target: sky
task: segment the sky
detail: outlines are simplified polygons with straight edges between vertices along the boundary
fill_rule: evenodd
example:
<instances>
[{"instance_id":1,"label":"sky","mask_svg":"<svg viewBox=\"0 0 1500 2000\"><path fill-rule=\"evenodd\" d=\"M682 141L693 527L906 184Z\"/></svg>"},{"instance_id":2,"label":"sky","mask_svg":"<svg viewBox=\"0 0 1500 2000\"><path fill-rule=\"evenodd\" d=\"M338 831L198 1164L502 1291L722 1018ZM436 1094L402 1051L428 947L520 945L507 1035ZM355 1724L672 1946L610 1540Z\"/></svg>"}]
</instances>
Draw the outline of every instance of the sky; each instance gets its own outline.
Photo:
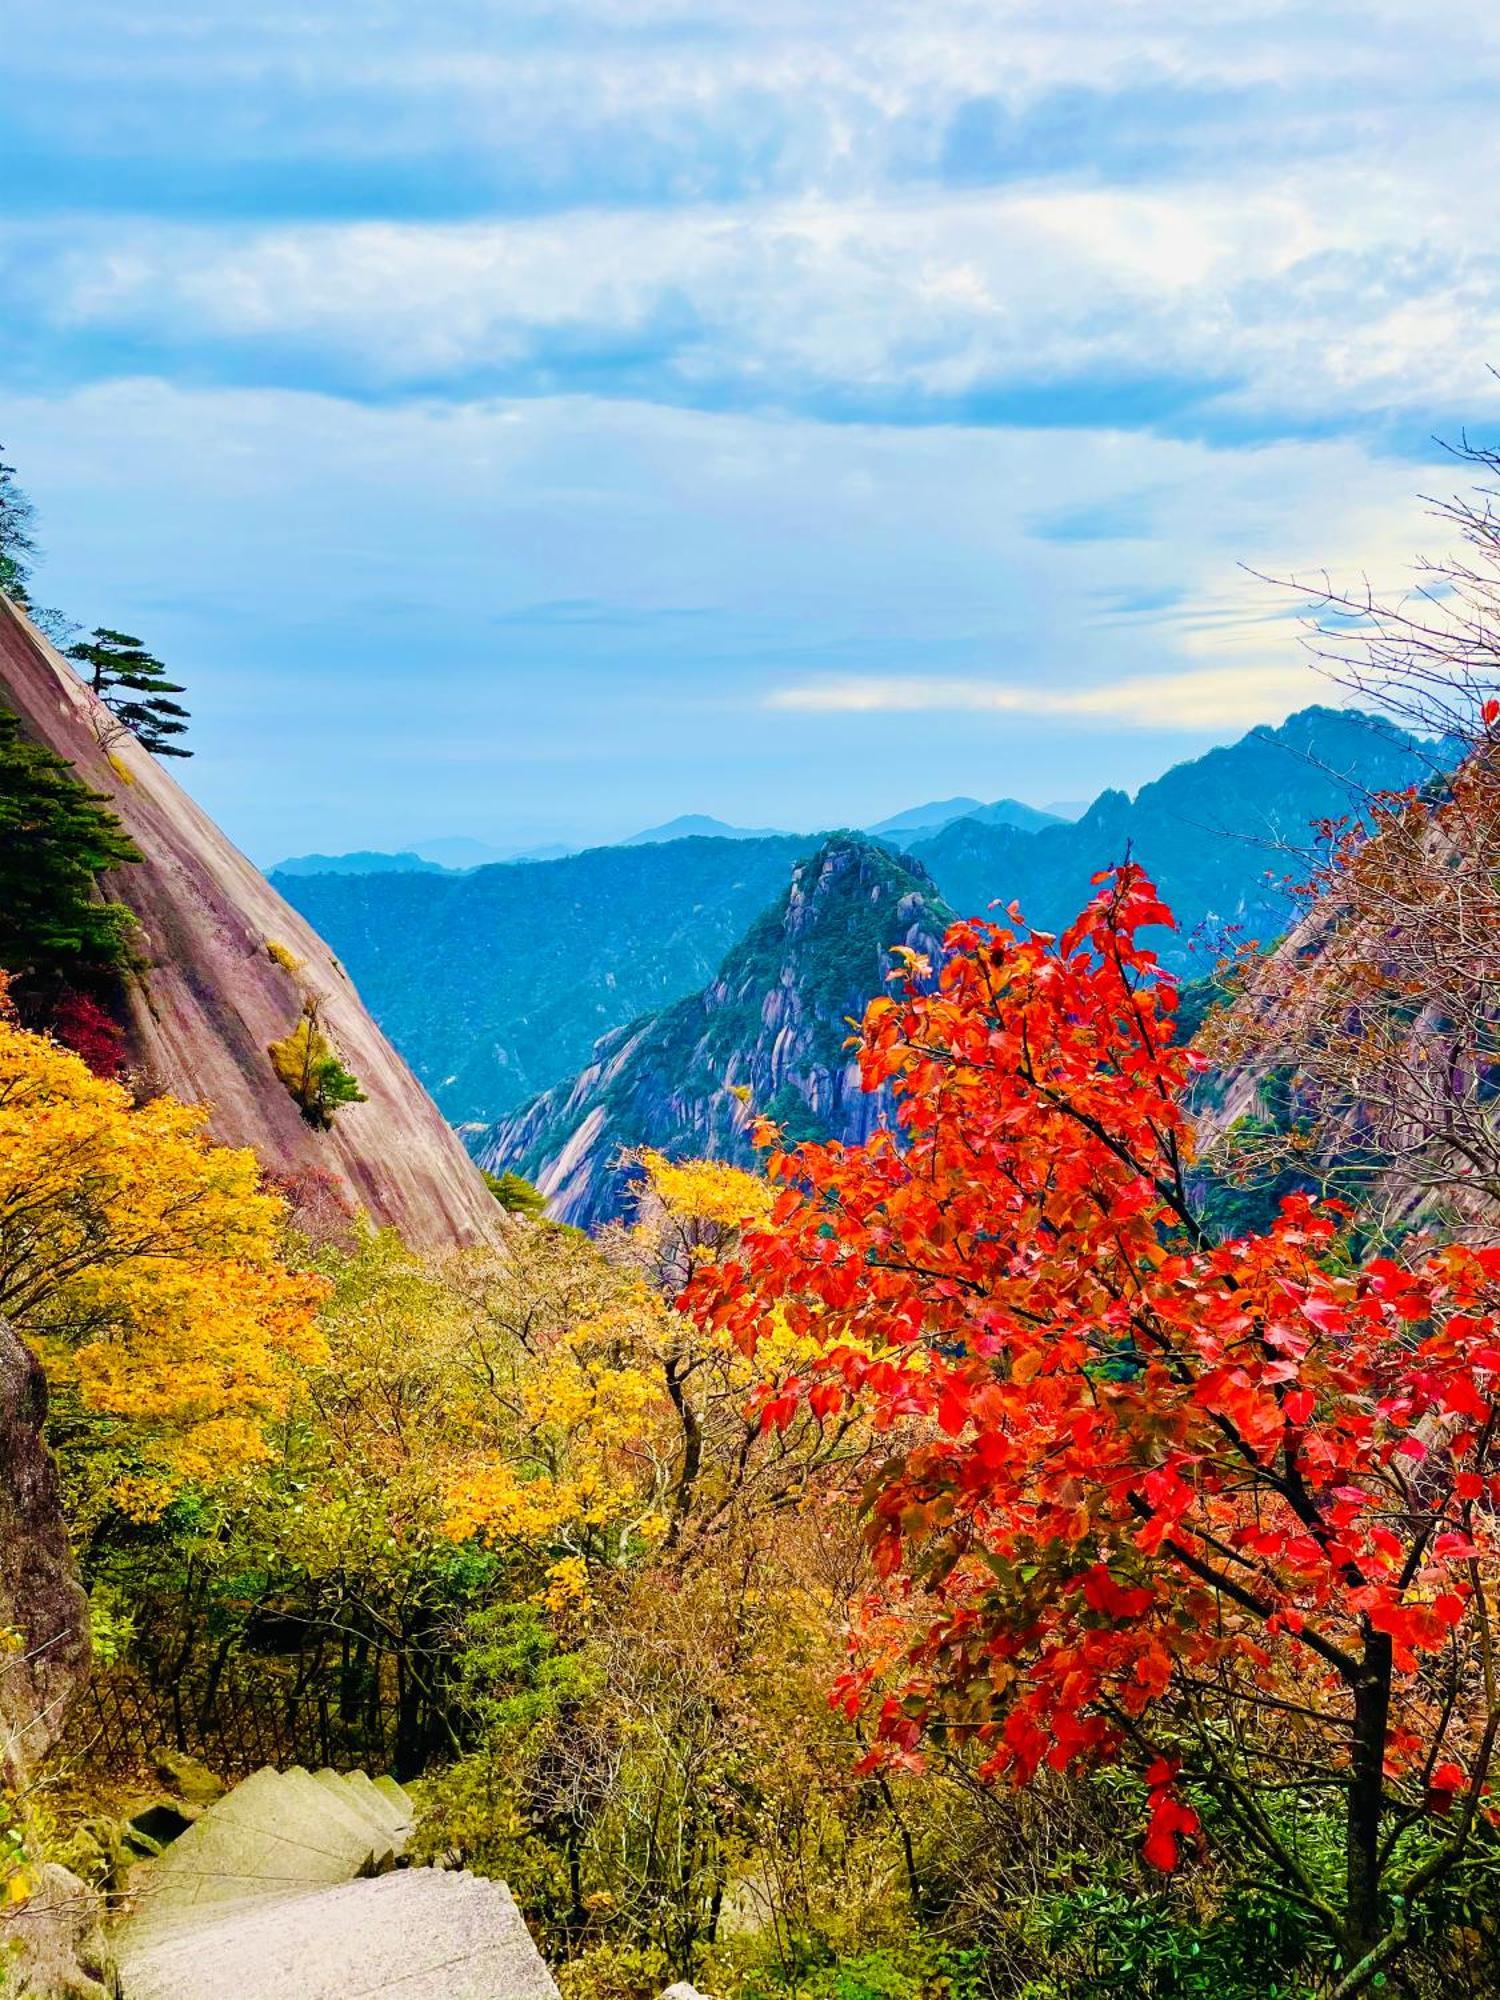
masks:
<instances>
[{"instance_id":1,"label":"sky","mask_svg":"<svg viewBox=\"0 0 1500 2000\"><path fill-rule=\"evenodd\" d=\"M38 601L140 634L190 688L193 792L256 860L463 835L507 845L614 838L685 812L798 829L868 822L928 797L1085 799L1330 695L1299 644L1305 599L1260 575L1407 585L1415 558L1443 551L1422 499L1463 482L1435 439L1500 437L1499 10L1477 4L1231 0L444 0L223 7L199 0L9 0L0 124L0 440L40 513Z\"/></svg>"}]
</instances>

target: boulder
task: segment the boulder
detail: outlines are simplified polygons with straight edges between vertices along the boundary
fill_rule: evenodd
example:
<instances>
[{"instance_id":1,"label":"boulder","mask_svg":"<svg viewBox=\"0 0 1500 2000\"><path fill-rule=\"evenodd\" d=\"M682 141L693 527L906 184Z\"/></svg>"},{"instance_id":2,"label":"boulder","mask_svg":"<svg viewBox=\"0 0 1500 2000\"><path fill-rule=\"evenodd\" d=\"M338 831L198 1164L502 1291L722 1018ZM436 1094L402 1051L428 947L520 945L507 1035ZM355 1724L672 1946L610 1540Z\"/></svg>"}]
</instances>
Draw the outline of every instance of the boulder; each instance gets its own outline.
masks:
<instances>
[{"instance_id":1,"label":"boulder","mask_svg":"<svg viewBox=\"0 0 1500 2000\"><path fill-rule=\"evenodd\" d=\"M9 1326L0 1320L0 1631L7 1641L0 1653L0 1784L16 1790L61 1734L71 1700L87 1671L90 1654L87 1600L74 1571L63 1518L56 1467L42 1435L48 1399L44 1375L35 1357Z\"/></svg>"},{"instance_id":2,"label":"boulder","mask_svg":"<svg viewBox=\"0 0 1500 2000\"><path fill-rule=\"evenodd\" d=\"M151 1767L154 1775L176 1798L192 1806L205 1807L223 1795L226 1789L224 1782L202 1762L186 1753L169 1746L161 1746L151 1752Z\"/></svg>"},{"instance_id":3,"label":"boulder","mask_svg":"<svg viewBox=\"0 0 1500 2000\"><path fill-rule=\"evenodd\" d=\"M102 1907L98 1894L61 1866L48 1863L40 1869L31 1897L0 1916L0 1988L25 1996L25 2000L113 2000L118 1988L112 1960L101 1927Z\"/></svg>"}]
</instances>

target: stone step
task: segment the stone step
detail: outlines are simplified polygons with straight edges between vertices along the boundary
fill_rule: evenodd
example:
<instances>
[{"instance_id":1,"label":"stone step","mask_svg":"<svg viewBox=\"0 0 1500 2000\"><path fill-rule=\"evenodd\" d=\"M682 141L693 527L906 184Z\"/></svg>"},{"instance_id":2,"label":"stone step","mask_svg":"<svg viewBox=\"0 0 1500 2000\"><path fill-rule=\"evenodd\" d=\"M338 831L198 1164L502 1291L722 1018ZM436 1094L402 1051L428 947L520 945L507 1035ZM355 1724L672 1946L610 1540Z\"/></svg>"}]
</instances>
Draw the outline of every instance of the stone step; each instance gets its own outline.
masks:
<instances>
[{"instance_id":1,"label":"stone step","mask_svg":"<svg viewBox=\"0 0 1500 2000\"><path fill-rule=\"evenodd\" d=\"M350 1882L271 1893L228 1903L176 1910L165 1920L144 1930L137 1924L128 1925L117 1935L116 1958L122 1969L123 1989L129 1995L150 1969L154 1978L194 1976L217 1955L231 1936L248 1935L260 1924L276 1927L293 1922L291 1913L301 1904L331 1897L335 1908L343 1891L357 1886ZM399 1888L392 1893L392 1908L409 1901L430 1911L446 1896L462 1894L459 1890L410 1889L408 1878L426 1871L401 1871ZM393 1878L359 1878L358 1883Z\"/></svg>"},{"instance_id":2,"label":"stone step","mask_svg":"<svg viewBox=\"0 0 1500 2000\"><path fill-rule=\"evenodd\" d=\"M379 1790L410 1819L415 1816L410 1797L394 1778L386 1774L379 1774L370 1781Z\"/></svg>"},{"instance_id":3,"label":"stone step","mask_svg":"<svg viewBox=\"0 0 1500 2000\"><path fill-rule=\"evenodd\" d=\"M377 1814L392 1833L408 1834L415 1820L415 1809L409 1795L390 1777L373 1780L362 1769L343 1774L345 1784L360 1798L371 1812Z\"/></svg>"},{"instance_id":4,"label":"stone step","mask_svg":"<svg viewBox=\"0 0 1500 2000\"><path fill-rule=\"evenodd\" d=\"M124 2000L372 2000L388 1994L395 2000L557 2000L557 1990L505 1885L470 1876L423 1868L204 1911L200 1925L177 1924L171 1932L119 1955Z\"/></svg>"},{"instance_id":5,"label":"stone step","mask_svg":"<svg viewBox=\"0 0 1500 2000\"><path fill-rule=\"evenodd\" d=\"M146 1929L174 1910L335 1884L394 1862L394 1842L389 1834L377 1831L351 1798L337 1797L303 1770L280 1773L266 1768L235 1787L153 1861L136 1870L131 1883L138 1910L131 1923Z\"/></svg>"},{"instance_id":6,"label":"stone step","mask_svg":"<svg viewBox=\"0 0 1500 2000\"><path fill-rule=\"evenodd\" d=\"M340 1773L327 1768L312 1774L316 1782L345 1806L355 1810L375 1841L395 1853L400 1851L410 1830L410 1821L401 1819L392 1803L360 1773ZM363 1786L357 1781L364 1778Z\"/></svg>"},{"instance_id":7,"label":"stone step","mask_svg":"<svg viewBox=\"0 0 1500 2000\"><path fill-rule=\"evenodd\" d=\"M336 1784L331 1788L320 1782L319 1778L301 1767L291 1767L279 1775L296 1787L309 1822L331 1831L339 1827L356 1846L361 1840L371 1842L371 1868L376 1871L394 1864L395 1846L391 1829L384 1815L378 1825L373 1822L364 1796L334 1776Z\"/></svg>"}]
</instances>

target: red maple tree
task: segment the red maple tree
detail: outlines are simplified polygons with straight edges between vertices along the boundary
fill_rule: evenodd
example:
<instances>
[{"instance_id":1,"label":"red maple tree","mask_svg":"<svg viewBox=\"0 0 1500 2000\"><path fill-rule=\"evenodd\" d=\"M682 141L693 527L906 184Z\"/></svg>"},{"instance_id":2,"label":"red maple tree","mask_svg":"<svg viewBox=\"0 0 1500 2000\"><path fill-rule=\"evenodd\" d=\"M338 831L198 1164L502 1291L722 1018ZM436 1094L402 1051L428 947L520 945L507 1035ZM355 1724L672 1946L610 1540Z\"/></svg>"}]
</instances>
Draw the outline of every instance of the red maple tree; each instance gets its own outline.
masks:
<instances>
[{"instance_id":1,"label":"red maple tree","mask_svg":"<svg viewBox=\"0 0 1500 2000\"><path fill-rule=\"evenodd\" d=\"M880 1584L838 1701L874 1712L879 1756L918 1766L933 1745L978 1744L983 1774L1027 1781L1040 1771L1133 1763L1148 1788L1147 1860L1168 1869L1202 1833L1193 1797L1325 1932L1339 2000L1362 1992L1401 1956L1430 1899L1494 1832L1488 1794L1500 1712L1494 1640L1500 1488L1500 1249L1449 1246L1409 1263L1352 1260L1341 1216L1296 1198L1265 1235L1213 1242L1192 1200L1188 1087L1195 1058L1174 1036L1175 990L1138 933L1172 919L1140 868L1100 876L1095 901L1061 938L975 920L952 927L935 987L925 966L868 1010L858 1048L865 1087L892 1086L902 1135L779 1151L768 1127L769 1173L783 1185L769 1223L691 1285L683 1303L752 1351L774 1318L809 1339L813 1360L766 1398L764 1422L785 1424L803 1401L827 1417L857 1400L890 1436L891 1455L868 1496L868 1531Z\"/></svg>"}]
</instances>

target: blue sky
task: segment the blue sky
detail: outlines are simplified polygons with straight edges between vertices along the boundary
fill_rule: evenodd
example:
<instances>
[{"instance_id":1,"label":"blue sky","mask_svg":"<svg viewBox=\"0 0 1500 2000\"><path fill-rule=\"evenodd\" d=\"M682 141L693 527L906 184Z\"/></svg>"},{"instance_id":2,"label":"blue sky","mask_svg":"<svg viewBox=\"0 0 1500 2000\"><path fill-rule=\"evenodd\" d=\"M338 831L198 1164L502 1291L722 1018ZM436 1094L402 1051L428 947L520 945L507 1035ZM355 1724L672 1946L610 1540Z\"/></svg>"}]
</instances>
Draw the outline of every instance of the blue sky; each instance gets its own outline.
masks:
<instances>
[{"instance_id":1,"label":"blue sky","mask_svg":"<svg viewBox=\"0 0 1500 2000\"><path fill-rule=\"evenodd\" d=\"M11 0L0 147L0 437L42 511L41 599L140 632L191 686L197 794L254 857L464 834L504 842L611 837L685 811L788 827L871 820L923 796L1077 797L1125 784L1326 693L1300 656L1296 609L1241 567L1403 583L1434 533L1418 496L1453 483L1431 436L1499 432L1499 16L1476 5L1170 0L860 0L438 0L221 8L200 0Z\"/></svg>"}]
</instances>

